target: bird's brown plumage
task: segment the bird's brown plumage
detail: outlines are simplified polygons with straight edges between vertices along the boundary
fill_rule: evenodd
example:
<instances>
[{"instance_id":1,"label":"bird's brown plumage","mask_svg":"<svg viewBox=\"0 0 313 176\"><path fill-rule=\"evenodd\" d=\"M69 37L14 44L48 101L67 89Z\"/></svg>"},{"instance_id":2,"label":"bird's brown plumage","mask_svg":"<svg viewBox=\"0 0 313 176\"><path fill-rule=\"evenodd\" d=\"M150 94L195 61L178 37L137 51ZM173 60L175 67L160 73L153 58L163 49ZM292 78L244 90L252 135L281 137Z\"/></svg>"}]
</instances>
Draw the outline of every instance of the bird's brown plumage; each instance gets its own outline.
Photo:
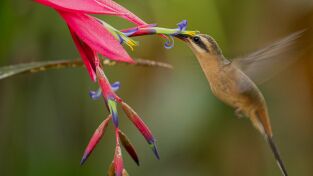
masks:
<instances>
[{"instance_id":1,"label":"bird's brown plumage","mask_svg":"<svg viewBox=\"0 0 313 176\"><path fill-rule=\"evenodd\" d=\"M261 92L256 85L241 69L239 63L245 63L244 57L240 62L234 62L237 64L234 64L223 56L222 52L217 43L211 36L200 34L193 37L183 38L196 56L205 75L208 81L213 94L225 103L234 108L239 112L250 119L253 125L264 135L268 142L280 168L284 176L287 176L287 172L280 156L277 148L272 138L273 134L269 118L266 102ZM260 52L262 57L254 57L255 60L266 59L264 53L273 53L271 50L276 50L271 56L282 52L296 40L300 36L302 32L298 32L291 35L278 42L274 43L272 47L268 47ZM248 57L250 64L254 60Z\"/></svg>"}]
</instances>

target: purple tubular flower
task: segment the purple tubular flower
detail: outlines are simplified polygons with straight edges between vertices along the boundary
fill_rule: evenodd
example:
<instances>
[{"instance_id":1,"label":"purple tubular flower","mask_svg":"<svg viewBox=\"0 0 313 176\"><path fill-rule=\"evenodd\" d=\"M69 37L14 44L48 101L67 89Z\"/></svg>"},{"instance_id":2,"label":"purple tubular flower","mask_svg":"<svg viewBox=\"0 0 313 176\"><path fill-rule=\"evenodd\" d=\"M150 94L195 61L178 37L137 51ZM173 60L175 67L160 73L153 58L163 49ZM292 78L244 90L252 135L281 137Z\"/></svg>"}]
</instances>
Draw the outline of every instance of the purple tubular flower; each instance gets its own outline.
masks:
<instances>
[{"instance_id":1,"label":"purple tubular flower","mask_svg":"<svg viewBox=\"0 0 313 176\"><path fill-rule=\"evenodd\" d=\"M111 85L112 90L115 92L120 89L121 83L118 81L112 84Z\"/></svg>"},{"instance_id":2,"label":"purple tubular flower","mask_svg":"<svg viewBox=\"0 0 313 176\"><path fill-rule=\"evenodd\" d=\"M152 28L157 26L157 24L149 24L147 25L137 26L137 27L121 30L121 32L123 32L126 36L131 37L139 36L144 35L151 35L156 34L156 30L152 29Z\"/></svg>"},{"instance_id":3,"label":"purple tubular flower","mask_svg":"<svg viewBox=\"0 0 313 176\"><path fill-rule=\"evenodd\" d=\"M165 44L164 46L166 49L170 49L174 47L174 41L173 36L175 36L179 34L184 31L186 31L188 23L188 21L186 20L184 20L177 24L178 26L177 30L179 30L176 33L169 35L168 39Z\"/></svg>"},{"instance_id":4,"label":"purple tubular flower","mask_svg":"<svg viewBox=\"0 0 313 176\"><path fill-rule=\"evenodd\" d=\"M129 105L124 102L121 103L123 109L127 116L133 123L144 137L148 143L150 147L153 151L157 159L160 159L156 144L156 141L149 128L148 127L138 115Z\"/></svg>"},{"instance_id":5,"label":"purple tubular flower","mask_svg":"<svg viewBox=\"0 0 313 176\"><path fill-rule=\"evenodd\" d=\"M102 94L102 90L100 88L96 91L91 91L89 92L89 96L94 100L99 100L101 98ZM120 82L116 81L118 82L116 82L112 84L111 85L111 89L115 92L119 90L120 88Z\"/></svg>"},{"instance_id":6,"label":"purple tubular flower","mask_svg":"<svg viewBox=\"0 0 313 176\"><path fill-rule=\"evenodd\" d=\"M165 48L168 49L172 49L170 48L174 47L174 41L173 37L174 37L181 34L193 36L198 32L196 31L186 31L188 23L187 20L184 20L177 24L178 27L174 29L171 29L156 27L156 25L146 25L140 26L133 28L122 30L123 34L129 37L131 37L145 35L162 34L162 37L166 39Z\"/></svg>"},{"instance_id":7,"label":"purple tubular flower","mask_svg":"<svg viewBox=\"0 0 313 176\"><path fill-rule=\"evenodd\" d=\"M157 31L153 29L145 28L144 29L140 29L139 31L139 29L133 32L130 32L124 34L134 37L132 36L150 35L153 35L157 33Z\"/></svg>"},{"instance_id":8,"label":"purple tubular flower","mask_svg":"<svg viewBox=\"0 0 313 176\"><path fill-rule=\"evenodd\" d=\"M99 100L102 95L102 91L103 90L99 89L96 91L89 91L89 96L94 100Z\"/></svg>"}]
</instances>

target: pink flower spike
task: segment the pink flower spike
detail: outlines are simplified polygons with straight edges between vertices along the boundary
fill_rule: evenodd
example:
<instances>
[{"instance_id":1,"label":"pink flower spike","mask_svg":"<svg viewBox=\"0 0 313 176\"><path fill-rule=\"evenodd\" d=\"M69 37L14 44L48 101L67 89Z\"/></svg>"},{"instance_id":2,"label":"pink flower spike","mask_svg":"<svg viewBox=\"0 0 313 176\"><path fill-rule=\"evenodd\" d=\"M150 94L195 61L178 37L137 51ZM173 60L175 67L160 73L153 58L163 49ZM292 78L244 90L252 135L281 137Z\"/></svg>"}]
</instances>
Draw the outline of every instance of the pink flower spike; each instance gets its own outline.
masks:
<instances>
[{"instance_id":1,"label":"pink flower spike","mask_svg":"<svg viewBox=\"0 0 313 176\"><path fill-rule=\"evenodd\" d=\"M134 62L125 50L120 44L118 40L98 21L93 17L84 14L78 13L72 13L61 11L59 12L69 26L76 35L86 44L91 48L104 56L113 60L124 62L134 63Z\"/></svg>"},{"instance_id":2,"label":"pink flower spike","mask_svg":"<svg viewBox=\"0 0 313 176\"><path fill-rule=\"evenodd\" d=\"M123 109L127 116L133 123L144 137L148 143L150 147L153 151L157 159L160 159L156 144L156 141L147 125L143 122L143 121L138 115L129 105L124 102L121 103Z\"/></svg>"},{"instance_id":3,"label":"pink flower spike","mask_svg":"<svg viewBox=\"0 0 313 176\"><path fill-rule=\"evenodd\" d=\"M115 132L116 138L116 148L114 158L114 164L115 172L115 176L122 176L123 172L124 169L122 156L121 149L119 142L119 130L117 127Z\"/></svg>"},{"instance_id":4,"label":"pink flower spike","mask_svg":"<svg viewBox=\"0 0 313 176\"><path fill-rule=\"evenodd\" d=\"M115 174L114 161L110 164L109 170L108 168L107 176L115 176ZM129 176L128 171L127 173L126 169L123 169L123 171L122 176Z\"/></svg>"},{"instance_id":5,"label":"pink flower spike","mask_svg":"<svg viewBox=\"0 0 313 176\"><path fill-rule=\"evenodd\" d=\"M121 17L131 22L132 22L137 25L144 25L148 24L134 14L122 6L115 2L111 0L94 0L104 7L108 7L112 8L115 12L118 12L124 15L118 15Z\"/></svg>"},{"instance_id":6,"label":"pink flower spike","mask_svg":"<svg viewBox=\"0 0 313 176\"><path fill-rule=\"evenodd\" d=\"M36 2L40 3L47 6L51 7L59 11L77 12L91 14L102 14L119 16L137 25L143 25L148 24L131 12L122 6L115 2L111 0L36 0Z\"/></svg>"},{"instance_id":7,"label":"pink flower spike","mask_svg":"<svg viewBox=\"0 0 313 176\"><path fill-rule=\"evenodd\" d=\"M65 11L79 12L93 14L99 14L118 15L123 15L120 13L115 11L115 10L108 6L104 6L98 3L97 1L93 0L36 0L36 2L37 2L55 9Z\"/></svg>"},{"instance_id":8,"label":"pink flower spike","mask_svg":"<svg viewBox=\"0 0 313 176\"><path fill-rule=\"evenodd\" d=\"M79 52L87 70L91 78L94 82L96 81L95 64L95 60L99 58L98 57L97 55L89 46L79 39L79 38L73 31L69 26L69 29L75 44Z\"/></svg>"},{"instance_id":9,"label":"pink flower spike","mask_svg":"<svg viewBox=\"0 0 313 176\"><path fill-rule=\"evenodd\" d=\"M89 143L86 148L84 154L80 163L82 165L83 165L96 146L98 144L102 137L108 124L112 117L110 114L100 125L96 130L90 140Z\"/></svg>"}]
</instances>

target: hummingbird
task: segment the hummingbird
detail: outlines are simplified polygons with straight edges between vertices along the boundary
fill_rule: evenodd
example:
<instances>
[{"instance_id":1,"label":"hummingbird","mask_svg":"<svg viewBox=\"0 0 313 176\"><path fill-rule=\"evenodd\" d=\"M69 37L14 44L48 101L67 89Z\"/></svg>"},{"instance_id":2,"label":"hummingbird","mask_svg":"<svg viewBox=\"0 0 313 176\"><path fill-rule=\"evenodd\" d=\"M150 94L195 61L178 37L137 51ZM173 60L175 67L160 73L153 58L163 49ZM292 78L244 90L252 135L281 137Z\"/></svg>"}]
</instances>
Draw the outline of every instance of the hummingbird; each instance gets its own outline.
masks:
<instances>
[{"instance_id":1,"label":"hummingbird","mask_svg":"<svg viewBox=\"0 0 313 176\"><path fill-rule=\"evenodd\" d=\"M245 117L249 118L256 129L264 136L270 147L283 176L288 176L287 171L278 149L273 139L273 133L270 121L268 110L265 99L261 92L252 78L255 78L255 72L261 72L265 66L271 66L273 61L284 62L280 60L275 59L278 55L288 51L298 38L302 35L303 31L298 31L278 41L273 43L266 47L242 58L229 60L225 58L217 42L211 36L204 34L199 34L194 36L180 35L177 37L185 41L196 57L209 83L212 93L223 102L235 109L235 114L239 117Z\"/></svg>"}]
</instances>

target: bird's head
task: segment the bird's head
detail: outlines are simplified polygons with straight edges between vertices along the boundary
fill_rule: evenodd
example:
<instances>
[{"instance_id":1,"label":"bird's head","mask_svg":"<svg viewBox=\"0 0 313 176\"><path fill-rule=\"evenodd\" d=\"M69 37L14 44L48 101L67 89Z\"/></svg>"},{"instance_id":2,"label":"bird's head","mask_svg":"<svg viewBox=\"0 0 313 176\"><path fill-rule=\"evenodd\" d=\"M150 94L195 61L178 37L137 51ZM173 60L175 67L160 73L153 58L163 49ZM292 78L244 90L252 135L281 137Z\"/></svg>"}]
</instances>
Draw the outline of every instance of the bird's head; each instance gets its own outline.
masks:
<instances>
[{"instance_id":1,"label":"bird's head","mask_svg":"<svg viewBox=\"0 0 313 176\"><path fill-rule=\"evenodd\" d=\"M187 44L192 50L196 56L219 56L222 54L220 49L217 43L211 36L204 34L199 34L194 36L182 35L176 36L180 39L186 42Z\"/></svg>"}]
</instances>

